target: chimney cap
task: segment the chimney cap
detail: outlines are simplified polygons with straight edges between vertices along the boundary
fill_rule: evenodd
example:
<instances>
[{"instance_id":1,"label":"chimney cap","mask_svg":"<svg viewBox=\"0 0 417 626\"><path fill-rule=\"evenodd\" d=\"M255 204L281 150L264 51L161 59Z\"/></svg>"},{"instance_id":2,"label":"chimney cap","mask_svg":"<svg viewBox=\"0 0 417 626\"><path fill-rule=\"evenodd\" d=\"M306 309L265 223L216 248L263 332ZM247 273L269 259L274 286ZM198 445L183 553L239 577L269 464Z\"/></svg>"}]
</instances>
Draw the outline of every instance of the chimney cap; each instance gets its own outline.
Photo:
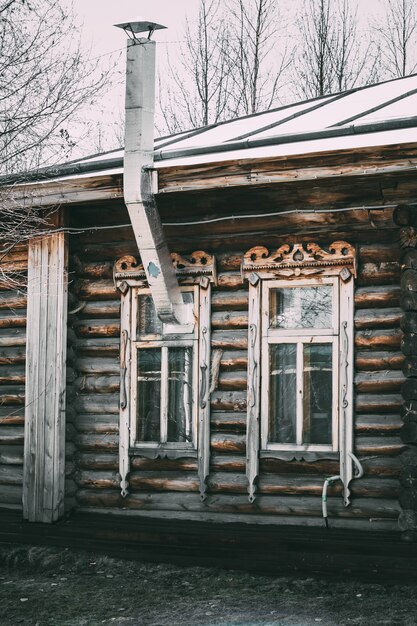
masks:
<instances>
[{"instance_id":1,"label":"chimney cap","mask_svg":"<svg viewBox=\"0 0 417 626\"><path fill-rule=\"evenodd\" d=\"M124 30L124 31L133 35L144 32L149 33L149 39L155 30L166 29L167 27L152 21L145 20L140 16L133 20L115 25L115 26Z\"/></svg>"}]
</instances>

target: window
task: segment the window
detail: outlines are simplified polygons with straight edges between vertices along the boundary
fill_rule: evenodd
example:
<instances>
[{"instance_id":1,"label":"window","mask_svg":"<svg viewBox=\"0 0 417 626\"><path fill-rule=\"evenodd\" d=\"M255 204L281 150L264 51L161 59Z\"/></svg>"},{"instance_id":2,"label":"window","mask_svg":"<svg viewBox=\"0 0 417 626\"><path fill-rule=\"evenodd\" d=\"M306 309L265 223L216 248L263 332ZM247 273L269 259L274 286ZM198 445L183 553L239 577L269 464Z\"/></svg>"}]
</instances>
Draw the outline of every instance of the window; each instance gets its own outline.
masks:
<instances>
[{"instance_id":1,"label":"window","mask_svg":"<svg viewBox=\"0 0 417 626\"><path fill-rule=\"evenodd\" d=\"M349 483L353 475L351 454L353 441L352 429L353 377L353 278L356 272L354 248L345 242L334 242L327 252L315 244L283 246L271 255L266 248L253 248L245 255L242 271L249 281L248 415L247 444L247 471L250 501L254 501L260 457L274 457L289 461L299 459L312 462L325 458L339 458L346 505L349 501Z\"/></svg>"},{"instance_id":2,"label":"window","mask_svg":"<svg viewBox=\"0 0 417 626\"><path fill-rule=\"evenodd\" d=\"M337 391L338 387L338 340L339 336L338 313L338 278L325 278L317 280L311 279L304 281L265 281L262 286L262 373L261 406L265 408L261 417L262 450L303 450L326 451L338 449L337 417L338 413Z\"/></svg>"},{"instance_id":3,"label":"window","mask_svg":"<svg viewBox=\"0 0 417 626\"><path fill-rule=\"evenodd\" d=\"M136 373L131 378L131 406L130 447L145 452L161 448L175 450L181 452L196 450L198 383L198 324L194 323L188 328L182 328L183 333L176 335L167 331L166 326L158 319L150 291L146 289L134 288L132 292L132 341L131 370ZM183 289L184 302L193 306L195 320L198 320L198 287Z\"/></svg>"},{"instance_id":4,"label":"window","mask_svg":"<svg viewBox=\"0 0 417 626\"><path fill-rule=\"evenodd\" d=\"M215 258L203 252L197 252L186 259L177 254L171 255L176 269L184 301L191 308L190 323L183 325L165 324L158 318L150 289L147 284L143 267L132 257L124 257L116 262L114 272L116 284L121 292L120 423L119 463L122 495L128 495L128 478L131 456L143 456L151 459L162 458L176 459L189 456L197 457L201 498L205 498L209 459L209 396L210 332L210 288L215 279Z\"/></svg>"}]
</instances>

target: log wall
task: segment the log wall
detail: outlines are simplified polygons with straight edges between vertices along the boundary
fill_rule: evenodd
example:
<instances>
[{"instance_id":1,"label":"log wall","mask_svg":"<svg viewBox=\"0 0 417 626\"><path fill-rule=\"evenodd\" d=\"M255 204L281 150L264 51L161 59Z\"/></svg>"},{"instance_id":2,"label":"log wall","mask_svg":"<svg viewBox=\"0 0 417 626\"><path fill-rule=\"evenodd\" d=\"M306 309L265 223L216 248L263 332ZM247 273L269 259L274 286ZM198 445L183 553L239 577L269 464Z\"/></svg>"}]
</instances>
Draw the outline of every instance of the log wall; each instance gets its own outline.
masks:
<instances>
[{"instance_id":1,"label":"log wall","mask_svg":"<svg viewBox=\"0 0 417 626\"><path fill-rule=\"evenodd\" d=\"M73 284L78 310L72 317L73 338L71 351L74 376L71 416L75 471L76 501L81 508L107 509L122 508L174 515L199 516L207 520L220 514L241 519L263 518L284 523L321 524L321 493L324 477L338 473L338 463L332 461L304 462L286 462L275 459L261 459L258 496L253 504L249 503L245 473L248 289L240 277L241 256L251 245L268 244L267 235L260 241L247 233L242 235L245 247L238 248L238 235L217 233L213 237L213 246L201 245L193 234L193 249L204 248L216 254L219 276L212 294L212 360L221 367L213 367L211 406L211 448L209 496L204 504L199 499L196 461L192 459L171 460L132 458L129 497L120 497L118 474L118 435L120 299L112 281L112 266L116 257L135 252L132 234L126 228L99 232L92 241L91 234L82 234L72 240ZM404 356L401 351L400 252L398 236L390 217L389 223L376 225L374 231L356 231L345 238L358 246L359 267L355 298L355 452L365 468L365 477L352 483L352 505L344 509L339 484L331 488L329 500L330 524L360 528L397 528L400 467L399 456L404 447L399 437ZM317 226L310 234L304 229L300 240L327 244L340 237L340 233L317 232ZM181 232L181 242L170 241L171 250L185 251L186 232ZM274 233L272 245L276 245L277 233Z\"/></svg>"},{"instance_id":2,"label":"log wall","mask_svg":"<svg viewBox=\"0 0 417 626\"><path fill-rule=\"evenodd\" d=\"M0 283L0 507L22 509L24 423L25 403L25 363L26 321L26 279L28 252L26 246L16 248L1 260L2 279Z\"/></svg>"}]
</instances>

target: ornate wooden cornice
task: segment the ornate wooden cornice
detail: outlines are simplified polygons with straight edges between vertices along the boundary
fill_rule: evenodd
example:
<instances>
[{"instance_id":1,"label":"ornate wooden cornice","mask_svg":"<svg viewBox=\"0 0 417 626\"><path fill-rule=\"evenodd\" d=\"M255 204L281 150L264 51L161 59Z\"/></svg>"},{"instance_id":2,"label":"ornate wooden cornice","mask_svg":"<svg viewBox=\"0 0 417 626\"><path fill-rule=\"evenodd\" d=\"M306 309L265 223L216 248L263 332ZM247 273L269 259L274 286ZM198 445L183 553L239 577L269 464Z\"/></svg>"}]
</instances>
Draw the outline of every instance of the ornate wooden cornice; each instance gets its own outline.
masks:
<instances>
[{"instance_id":1,"label":"ornate wooden cornice","mask_svg":"<svg viewBox=\"0 0 417 626\"><path fill-rule=\"evenodd\" d=\"M179 281L183 283L195 282L197 279L204 278L207 282L216 283L216 270L215 257L203 251L198 250L185 257L178 253L171 253L171 258ZM138 283L146 283L146 273L143 265L139 257L137 258L131 255L126 255L116 260L114 264L113 275L116 286L123 291L129 286L133 286Z\"/></svg>"},{"instance_id":2,"label":"ornate wooden cornice","mask_svg":"<svg viewBox=\"0 0 417 626\"><path fill-rule=\"evenodd\" d=\"M351 275L356 276L356 257L355 248L350 244L344 241L335 241L325 250L315 243L308 243L284 244L271 253L266 247L260 246L254 247L245 253L242 265L242 276L246 276L252 273L257 273L271 277L290 277L307 276L313 274L320 274L331 275L340 274L343 280L348 280Z\"/></svg>"}]
</instances>

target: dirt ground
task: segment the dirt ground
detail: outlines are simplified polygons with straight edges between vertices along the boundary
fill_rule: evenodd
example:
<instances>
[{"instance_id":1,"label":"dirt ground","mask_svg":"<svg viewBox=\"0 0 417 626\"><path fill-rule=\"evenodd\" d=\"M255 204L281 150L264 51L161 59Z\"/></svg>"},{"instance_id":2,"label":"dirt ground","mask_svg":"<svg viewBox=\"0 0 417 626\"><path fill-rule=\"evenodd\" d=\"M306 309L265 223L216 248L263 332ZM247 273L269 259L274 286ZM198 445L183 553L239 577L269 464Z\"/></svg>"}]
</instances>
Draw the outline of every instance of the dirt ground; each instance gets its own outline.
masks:
<instances>
[{"instance_id":1,"label":"dirt ground","mask_svg":"<svg viewBox=\"0 0 417 626\"><path fill-rule=\"evenodd\" d=\"M391 625L417 626L417 586L371 584L348 580L333 581L309 578L255 576L244 572L220 570L199 567L183 568L177 566L124 561L96 555L42 547L0 546L0 625L7 626L21 624L31 626L94 626L103 624L118 626L291 626Z\"/></svg>"}]
</instances>

